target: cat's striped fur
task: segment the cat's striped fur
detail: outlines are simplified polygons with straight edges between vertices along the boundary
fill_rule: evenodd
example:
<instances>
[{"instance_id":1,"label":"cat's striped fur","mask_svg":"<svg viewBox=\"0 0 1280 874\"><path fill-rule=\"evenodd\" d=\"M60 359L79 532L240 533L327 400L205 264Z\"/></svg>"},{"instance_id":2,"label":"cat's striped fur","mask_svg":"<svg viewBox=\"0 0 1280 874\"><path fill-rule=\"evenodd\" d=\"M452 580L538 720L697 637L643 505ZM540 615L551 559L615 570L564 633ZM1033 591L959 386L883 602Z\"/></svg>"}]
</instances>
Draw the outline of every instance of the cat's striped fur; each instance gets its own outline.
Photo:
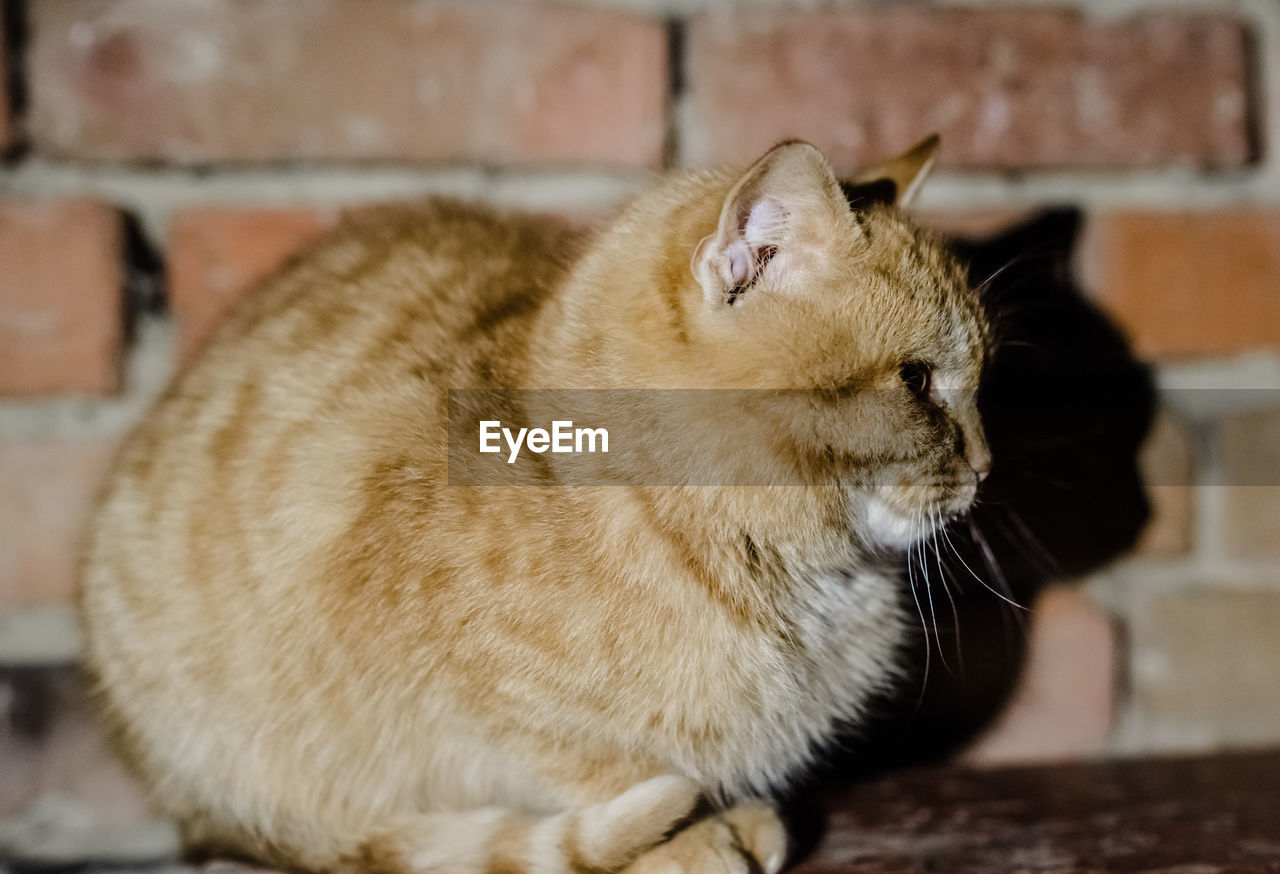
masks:
<instances>
[{"instance_id":1,"label":"cat's striped fur","mask_svg":"<svg viewBox=\"0 0 1280 874\"><path fill-rule=\"evenodd\" d=\"M640 197L599 234L580 233L551 220L438 202L359 214L281 273L237 312L131 438L110 481L89 545L81 602L91 664L126 751L193 848L243 854L295 869L478 874L748 870L748 856L770 873L781 864L786 839L770 807L753 801L801 769L842 720L856 719L868 696L891 680L903 625L901 581L885 569L884 549L923 534L931 517L963 511L988 460L972 396L985 355L986 327L958 264L893 206L848 203L826 163L811 146L784 143L748 170L676 175ZM519 387L817 389L763 443L746 430L725 443L734 468L808 479L809 486L580 486L560 484L550 463L524 487L445 485L446 389L482 386ZM914 189L927 153L891 166L899 190ZM931 386L904 384L906 362L927 362ZM721 812L694 816L701 795ZM674 434L670 461L678 468L682 436Z\"/></svg>"}]
</instances>

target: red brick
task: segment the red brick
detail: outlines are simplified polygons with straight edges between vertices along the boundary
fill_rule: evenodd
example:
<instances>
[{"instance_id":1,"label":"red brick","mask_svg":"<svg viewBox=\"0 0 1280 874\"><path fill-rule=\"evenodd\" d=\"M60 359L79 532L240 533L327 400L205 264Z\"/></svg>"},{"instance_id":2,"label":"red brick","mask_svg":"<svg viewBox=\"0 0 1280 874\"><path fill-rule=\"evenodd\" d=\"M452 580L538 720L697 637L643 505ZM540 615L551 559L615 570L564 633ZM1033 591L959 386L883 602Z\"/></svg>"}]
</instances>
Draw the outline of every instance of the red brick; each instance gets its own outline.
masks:
<instances>
[{"instance_id":1,"label":"red brick","mask_svg":"<svg viewBox=\"0 0 1280 874\"><path fill-rule=\"evenodd\" d=\"M1280 349L1280 211L1242 209L1196 213L1116 212L1091 221L1086 244L1091 286L1101 303L1127 331L1139 356L1151 358L1230 353L1254 348Z\"/></svg>"},{"instance_id":2,"label":"red brick","mask_svg":"<svg viewBox=\"0 0 1280 874\"><path fill-rule=\"evenodd\" d=\"M1280 412L1266 411L1234 417L1220 424L1219 447L1225 489L1221 527L1224 549L1234 557L1274 562L1280 559L1280 428Z\"/></svg>"},{"instance_id":3,"label":"red brick","mask_svg":"<svg viewBox=\"0 0 1280 874\"><path fill-rule=\"evenodd\" d=\"M0 328L0 394L30 394L69 391L104 392L117 388L123 331L123 228L120 215L107 207L87 201L0 202Z\"/></svg>"},{"instance_id":4,"label":"red brick","mask_svg":"<svg viewBox=\"0 0 1280 874\"><path fill-rule=\"evenodd\" d=\"M337 209L315 208L277 209L214 207L189 210L177 215L171 228L168 254L170 302L177 321L180 353L184 358L198 347L232 304L257 282L277 268L291 254L338 221L341 213Z\"/></svg>"},{"instance_id":5,"label":"red brick","mask_svg":"<svg viewBox=\"0 0 1280 874\"><path fill-rule=\"evenodd\" d=\"M1191 549L1194 500L1193 461L1190 440L1185 428L1168 413L1162 413L1157 416L1141 450L1139 461L1151 510L1150 518L1137 545L1137 552L1152 557L1167 558L1186 554Z\"/></svg>"},{"instance_id":6,"label":"red brick","mask_svg":"<svg viewBox=\"0 0 1280 874\"><path fill-rule=\"evenodd\" d=\"M943 211L935 210L919 213L916 217L924 226L942 234L968 240L982 240L1002 234L1037 215L1039 210L1029 208L993 207L988 209Z\"/></svg>"},{"instance_id":7,"label":"red brick","mask_svg":"<svg viewBox=\"0 0 1280 874\"><path fill-rule=\"evenodd\" d=\"M1138 749L1180 751L1280 744L1280 695L1276 695L1276 667L1280 662L1280 591L1214 588L1197 591L1150 592L1134 602L1130 627L1130 647L1132 651L1132 719L1130 744Z\"/></svg>"},{"instance_id":8,"label":"red brick","mask_svg":"<svg viewBox=\"0 0 1280 874\"><path fill-rule=\"evenodd\" d=\"M970 763L987 765L1075 758L1100 751L1110 735L1115 707L1116 633L1110 617L1077 589L1061 587L1047 590L1036 600L1032 614L1027 659L1013 698L1003 714L964 756Z\"/></svg>"},{"instance_id":9,"label":"red brick","mask_svg":"<svg viewBox=\"0 0 1280 874\"><path fill-rule=\"evenodd\" d=\"M3 76L7 69L6 44L4 22L0 19L0 151L4 150L10 143L14 135L14 126L11 117L11 108L7 85L7 76Z\"/></svg>"},{"instance_id":10,"label":"red brick","mask_svg":"<svg viewBox=\"0 0 1280 874\"><path fill-rule=\"evenodd\" d=\"M736 6L695 19L688 40L689 132L683 153L695 164L726 157L749 158L783 137L805 137L828 152L841 171L902 149L934 131L942 133L942 163L959 167L1010 167L1143 166L1182 163L1233 167L1250 159L1246 39L1240 25L1229 18L1172 14L1143 16L1113 22L1093 21L1066 10L893 8L747 12Z\"/></svg>"},{"instance_id":11,"label":"red brick","mask_svg":"<svg viewBox=\"0 0 1280 874\"><path fill-rule=\"evenodd\" d=\"M178 162L246 161L276 159L356 159L655 165L660 162L665 131L667 67L664 24L617 12L548 5L370 0L318 4L213 2L173 4L143 0L66 0L31 5L31 136L38 149L60 156L102 159L154 159Z\"/></svg>"},{"instance_id":12,"label":"red brick","mask_svg":"<svg viewBox=\"0 0 1280 874\"><path fill-rule=\"evenodd\" d=\"M0 675L0 762L0 832L5 833L7 858L33 864L66 864L68 860L92 857L101 862L136 863L170 854L176 849L174 831L148 809L145 790L132 778L114 752L90 690L77 670L71 667L45 668ZM24 730L9 729L20 722Z\"/></svg>"},{"instance_id":13,"label":"red brick","mask_svg":"<svg viewBox=\"0 0 1280 874\"><path fill-rule=\"evenodd\" d=\"M4 499L0 503L0 609L70 602L83 529L97 492L119 441L117 437L93 440L0 438L0 483L4 484Z\"/></svg>"}]
</instances>

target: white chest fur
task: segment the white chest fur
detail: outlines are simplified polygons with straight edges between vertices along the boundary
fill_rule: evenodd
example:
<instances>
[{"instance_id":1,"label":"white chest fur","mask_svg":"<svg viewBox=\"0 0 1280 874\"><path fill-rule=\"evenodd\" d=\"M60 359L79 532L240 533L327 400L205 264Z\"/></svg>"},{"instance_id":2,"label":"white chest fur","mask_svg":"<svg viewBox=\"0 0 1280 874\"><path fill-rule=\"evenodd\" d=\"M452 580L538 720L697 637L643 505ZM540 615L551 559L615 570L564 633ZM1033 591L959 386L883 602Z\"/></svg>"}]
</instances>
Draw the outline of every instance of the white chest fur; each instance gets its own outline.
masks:
<instances>
[{"instance_id":1,"label":"white chest fur","mask_svg":"<svg viewBox=\"0 0 1280 874\"><path fill-rule=\"evenodd\" d=\"M786 613L791 632L759 675L756 714L734 730L734 760L719 763L724 772L706 775L732 795L762 791L785 784L819 752L841 725L859 719L870 696L889 687L901 674L899 652L905 624L896 577L888 570L865 569L857 571L822 574L798 581Z\"/></svg>"}]
</instances>

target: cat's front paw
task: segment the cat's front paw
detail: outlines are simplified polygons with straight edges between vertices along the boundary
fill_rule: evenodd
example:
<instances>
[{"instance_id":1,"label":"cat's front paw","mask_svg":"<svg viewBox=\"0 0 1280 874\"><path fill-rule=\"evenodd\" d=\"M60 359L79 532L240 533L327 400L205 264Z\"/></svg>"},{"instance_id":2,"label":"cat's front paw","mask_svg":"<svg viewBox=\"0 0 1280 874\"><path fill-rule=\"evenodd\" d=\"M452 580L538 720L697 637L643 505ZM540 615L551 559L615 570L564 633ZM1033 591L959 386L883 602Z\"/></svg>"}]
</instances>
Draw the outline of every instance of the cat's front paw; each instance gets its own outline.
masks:
<instances>
[{"instance_id":1,"label":"cat's front paw","mask_svg":"<svg viewBox=\"0 0 1280 874\"><path fill-rule=\"evenodd\" d=\"M786 852L786 831L775 811L765 804L752 803L741 805L697 823L680 832L671 839L647 852L626 868L622 874L761 874L776 874L784 863Z\"/></svg>"}]
</instances>

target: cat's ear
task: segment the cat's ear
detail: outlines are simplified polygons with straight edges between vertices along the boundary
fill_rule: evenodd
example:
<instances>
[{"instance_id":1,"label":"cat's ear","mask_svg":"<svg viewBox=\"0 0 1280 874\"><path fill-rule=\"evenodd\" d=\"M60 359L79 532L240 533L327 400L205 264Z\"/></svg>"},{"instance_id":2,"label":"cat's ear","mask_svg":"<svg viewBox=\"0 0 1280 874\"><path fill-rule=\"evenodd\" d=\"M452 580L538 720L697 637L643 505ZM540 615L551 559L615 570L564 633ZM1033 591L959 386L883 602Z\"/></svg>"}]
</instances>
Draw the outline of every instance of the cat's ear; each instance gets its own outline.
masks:
<instances>
[{"instance_id":1,"label":"cat's ear","mask_svg":"<svg viewBox=\"0 0 1280 874\"><path fill-rule=\"evenodd\" d=\"M788 141L774 147L746 171L728 193L722 208L716 232L702 239L693 256L691 267L709 302L732 304L768 271L781 274L804 246L816 240L847 208L834 172L820 151L806 142Z\"/></svg>"},{"instance_id":2,"label":"cat's ear","mask_svg":"<svg viewBox=\"0 0 1280 874\"><path fill-rule=\"evenodd\" d=\"M878 204L906 207L913 201L935 162L940 139L935 133L902 154L864 169L851 180L842 184L845 195L852 207L856 209Z\"/></svg>"}]
</instances>

